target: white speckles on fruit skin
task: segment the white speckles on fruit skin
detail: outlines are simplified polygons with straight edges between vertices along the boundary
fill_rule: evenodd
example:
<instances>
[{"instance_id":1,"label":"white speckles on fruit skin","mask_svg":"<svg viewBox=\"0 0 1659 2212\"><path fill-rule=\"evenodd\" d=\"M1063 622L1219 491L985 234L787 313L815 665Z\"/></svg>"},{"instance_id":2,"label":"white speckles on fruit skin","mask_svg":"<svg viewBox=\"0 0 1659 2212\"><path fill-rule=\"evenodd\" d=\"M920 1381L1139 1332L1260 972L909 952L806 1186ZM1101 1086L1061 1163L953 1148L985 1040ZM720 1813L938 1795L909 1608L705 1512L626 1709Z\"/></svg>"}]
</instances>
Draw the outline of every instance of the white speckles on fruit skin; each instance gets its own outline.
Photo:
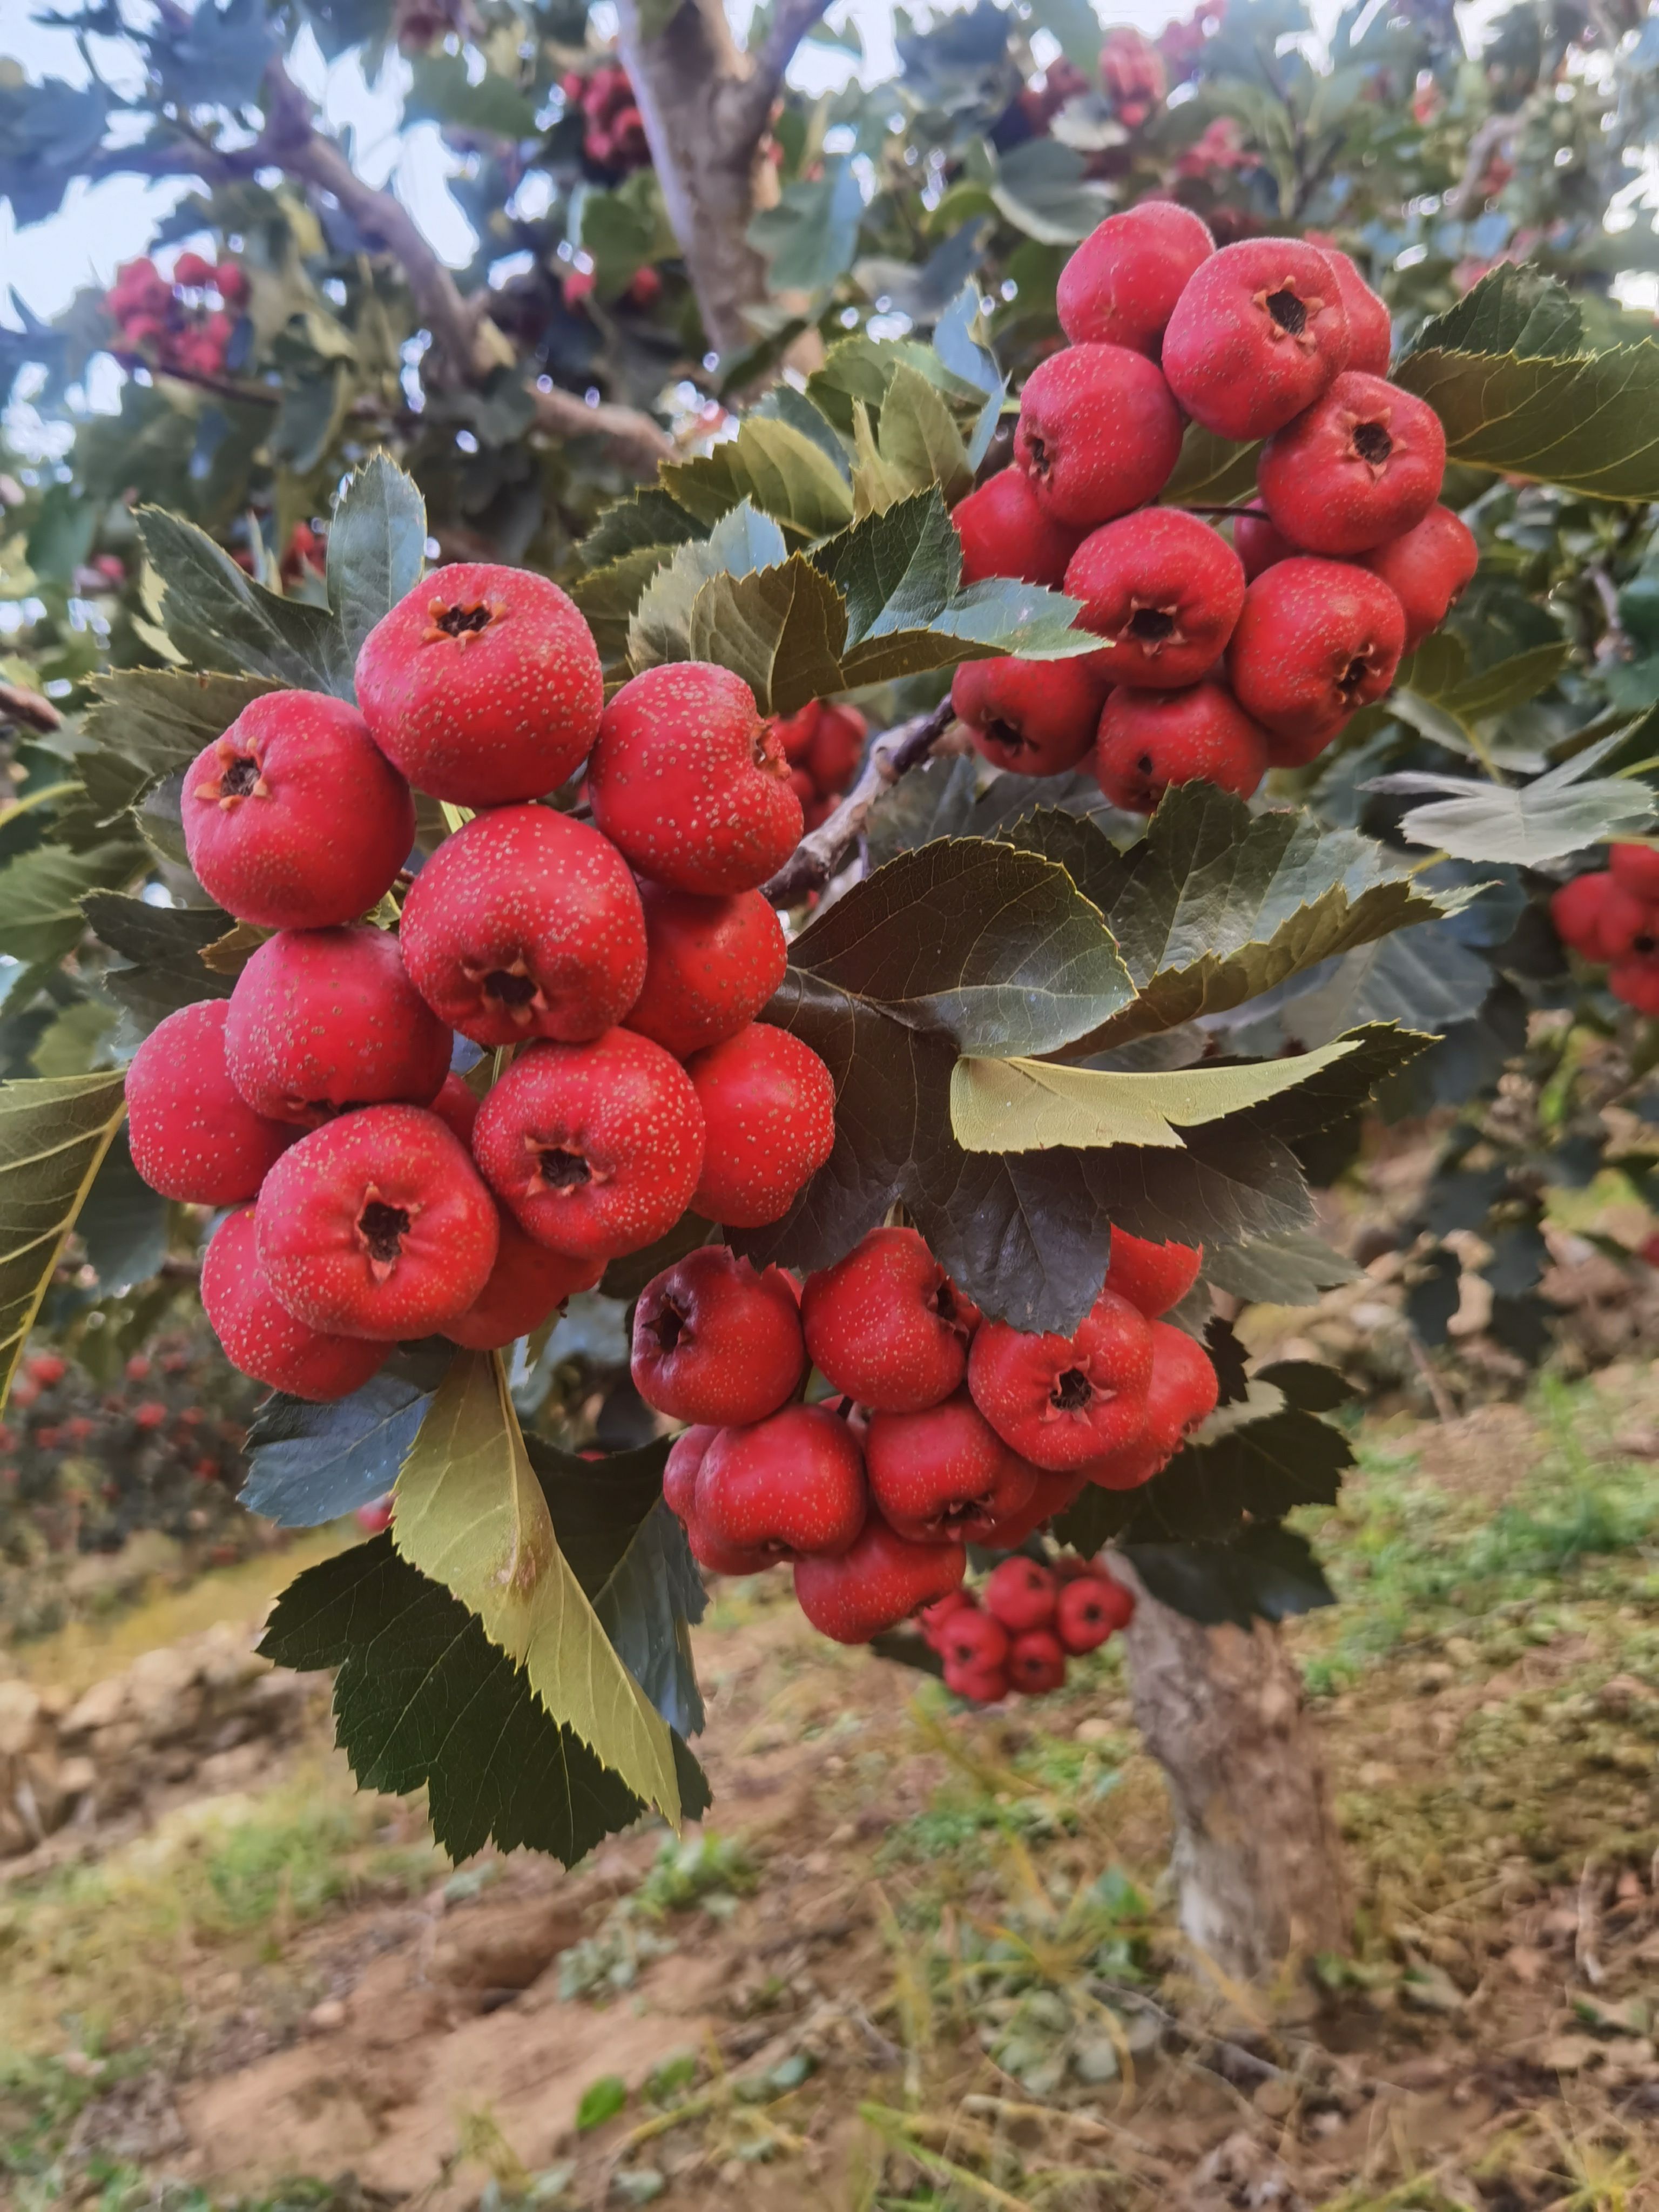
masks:
<instances>
[{"instance_id":1,"label":"white speckles on fruit skin","mask_svg":"<svg viewBox=\"0 0 1659 2212\"><path fill-rule=\"evenodd\" d=\"M728 1227L756 1228L781 1218L804 1185L828 1159L835 1141L835 1087L830 1070L819 1056L791 1033L768 1024L752 1023L735 1036L694 1057L686 1068L702 1108L708 1137L702 1175L692 1201L697 1211Z\"/></svg>"},{"instance_id":2,"label":"white speckles on fruit skin","mask_svg":"<svg viewBox=\"0 0 1659 2212\"><path fill-rule=\"evenodd\" d=\"M254 699L222 737L204 750L185 774L180 805L191 866L211 897L239 920L265 927L320 927L352 921L371 909L388 889L414 844L415 815L408 783L374 743L362 717L345 702L311 692L280 691ZM257 763L258 790L228 799L216 796L239 757Z\"/></svg>"},{"instance_id":3,"label":"white speckles on fruit skin","mask_svg":"<svg viewBox=\"0 0 1659 2212\"><path fill-rule=\"evenodd\" d=\"M141 1045L128 1069L126 1085L129 1139L134 1165L149 1188L174 1200L219 1206L253 1198L267 1172L296 1134L293 1127L258 1115L234 1090L226 1061L225 1035L228 1002L208 1000L185 1007L167 1017Z\"/></svg>"},{"instance_id":4,"label":"white speckles on fruit skin","mask_svg":"<svg viewBox=\"0 0 1659 2212\"><path fill-rule=\"evenodd\" d=\"M823 1407L791 1405L754 1425L721 1429L704 1456L696 1481L695 1510L699 1523L723 1547L792 1556L843 1553L856 1540L866 1520L868 1495L861 1449L846 1422Z\"/></svg>"},{"instance_id":5,"label":"white speckles on fruit skin","mask_svg":"<svg viewBox=\"0 0 1659 2212\"><path fill-rule=\"evenodd\" d=\"M640 994L624 1020L682 1060L734 1034L763 1010L782 981L787 969L787 945L775 910L757 890L720 898L675 890L647 881L641 883L647 948L646 976Z\"/></svg>"},{"instance_id":6,"label":"white speckles on fruit skin","mask_svg":"<svg viewBox=\"0 0 1659 2212\"><path fill-rule=\"evenodd\" d=\"M804 821L800 802L787 781L781 744L757 714L752 693L736 674L709 664L672 663L646 671L623 685L605 713L589 767L588 787L596 823L641 873L680 890L716 896L756 888L779 868L800 840ZM764 750L769 765L757 764L757 746Z\"/></svg>"},{"instance_id":7,"label":"white speckles on fruit skin","mask_svg":"<svg viewBox=\"0 0 1659 2212\"><path fill-rule=\"evenodd\" d=\"M423 998L445 1023L486 1047L522 1043L541 1036L561 1042L590 1041L619 1021L633 1005L647 973L647 937L639 891L622 856L600 833L544 806L526 804L477 816L441 845L415 880L404 905L399 933L405 966ZM520 977L533 996L511 1003L498 995L491 977Z\"/></svg>"},{"instance_id":8,"label":"white speckles on fruit skin","mask_svg":"<svg viewBox=\"0 0 1659 2212\"><path fill-rule=\"evenodd\" d=\"M849 1644L863 1644L961 1586L966 1566L966 1553L962 1545L909 1543L900 1539L873 1513L854 1546L837 1558L804 1558L796 1563L793 1575L796 1599L810 1624L830 1639Z\"/></svg>"},{"instance_id":9,"label":"white speckles on fruit skin","mask_svg":"<svg viewBox=\"0 0 1659 2212\"><path fill-rule=\"evenodd\" d=\"M675 1224L690 1203L702 1170L705 1139L702 1111L686 1072L662 1048L624 1029L613 1029L589 1044L538 1042L520 1055L485 1098L473 1130L473 1153L487 1182L532 1237L574 1258L611 1258L643 1249ZM544 1153L563 1152L586 1164L590 1179L551 1190L541 1170Z\"/></svg>"},{"instance_id":10,"label":"white speckles on fruit skin","mask_svg":"<svg viewBox=\"0 0 1659 2212\"><path fill-rule=\"evenodd\" d=\"M1030 478L1038 501L1053 519L1077 528L1091 529L1158 496L1180 457L1182 416L1158 368L1139 354L1113 345L1088 344L1064 349L1039 363L1024 386L1015 441L1016 460Z\"/></svg>"},{"instance_id":11,"label":"white speckles on fruit skin","mask_svg":"<svg viewBox=\"0 0 1659 2212\"><path fill-rule=\"evenodd\" d=\"M496 1261L483 1291L465 1313L445 1325L441 1333L458 1344L476 1350L503 1349L539 1327L573 1293L594 1288L603 1272L603 1262L574 1261L532 1240L509 1215L497 1211L500 1241Z\"/></svg>"},{"instance_id":12,"label":"white speckles on fruit skin","mask_svg":"<svg viewBox=\"0 0 1659 2212\"><path fill-rule=\"evenodd\" d=\"M226 1056L235 1087L256 1111L310 1127L342 1106L389 1102L428 1103L436 1095L449 1069L450 1033L419 995L404 970L395 937L370 925L323 931L281 933L260 947L240 974L232 996L226 1030Z\"/></svg>"},{"instance_id":13,"label":"white speckles on fruit skin","mask_svg":"<svg viewBox=\"0 0 1659 2212\"><path fill-rule=\"evenodd\" d=\"M484 564L455 564L434 571L374 627L359 654L356 674L360 705L375 741L418 790L455 803L482 807L528 800L554 791L580 763L591 750L603 708L603 672L592 634L572 601L555 584L531 571ZM492 614L486 628L447 635L434 618L449 606L487 605Z\"/></svg>"},{"instance_id":14,"label":"white speckles on fruit skin","mask_svg":"<svg viewBox=\"0 0 1659 2212\"><path fill-rule=\"evenodd\" d=\"M291 1313L313 1328L389 1341L415 1339L438 1331L471 1305L483 1290L498 1254L497 1209L463 1147L437 1117L412 1105L369 1107L317 1128L294 1146L267 1178L256 1208L258 1251L275 1295ZM392 1263L377 1265L365 1249L360 1222L370 1197L380 1206L408 1214Z\"/></svg>"},{"instance_id":15,"label":"white speckles on fruit skin","mask_svg":"<svg viewBox=\"0 0 1659 2212\"><path fill-rule=\"evenodd\" d=\"M276 1298L258 1256L254 1209L246 1208L228 1217L210 1242L203 1263L200 1293L208 1319L232 1365L258 1382L313 1402L325 1402L349 1395L369 1380L390 1355L391 1345L316 1331L292 1316Z\"/></svg>"},{"instance_id":16,"label":"white speckles on fruit skin","mask_svg":"<svg viewBox=\"0 0 1659 2212\"><path fill-rule=\"evenodd\" d=\"M920 1411L945 1399L960 1384L965 1370L967 1330L943 1319L934 1303L948 1279L918 1231L889 1225L872 1231L840 1262L808 1276L802 1292L802 1322L810 1356L835 1387L872 1409L902 1413Z\"/></svg>"}]
</instances>

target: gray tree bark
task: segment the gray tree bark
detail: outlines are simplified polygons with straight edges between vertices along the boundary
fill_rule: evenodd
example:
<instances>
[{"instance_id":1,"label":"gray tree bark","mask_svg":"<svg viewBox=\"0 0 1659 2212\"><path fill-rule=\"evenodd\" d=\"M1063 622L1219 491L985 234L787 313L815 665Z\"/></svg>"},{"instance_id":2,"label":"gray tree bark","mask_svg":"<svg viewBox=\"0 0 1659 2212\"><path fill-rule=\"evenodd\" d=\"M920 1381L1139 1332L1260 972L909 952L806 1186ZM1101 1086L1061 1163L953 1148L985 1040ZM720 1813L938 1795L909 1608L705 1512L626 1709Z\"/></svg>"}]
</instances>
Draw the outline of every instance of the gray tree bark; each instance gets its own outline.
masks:
<instances>
[{"instance_id":1,"label":"gray tree bark","mask_svg":"<svg viewBox=\"0 0 1659 2212\"><path fill-rule=\"evenodd\" d=\"M1176 1824L1172 1866L1178 1883L1180 1924L1194 1946L1237 1980L1265 1981L1290 1958L1348 1949L1351 1908L1341 1848L1319 1742L1305 1712L1299 1679L1276 1626L1259 1620L1248 1632L1229 1623L1206 1628L1149 1596L1129 1565L1114 1556L1113 1568L1137 1593L1137 1612L1124 1635L1134 1715L1148 1748L1164 1769Z\"/></svg>"}]
</instances>

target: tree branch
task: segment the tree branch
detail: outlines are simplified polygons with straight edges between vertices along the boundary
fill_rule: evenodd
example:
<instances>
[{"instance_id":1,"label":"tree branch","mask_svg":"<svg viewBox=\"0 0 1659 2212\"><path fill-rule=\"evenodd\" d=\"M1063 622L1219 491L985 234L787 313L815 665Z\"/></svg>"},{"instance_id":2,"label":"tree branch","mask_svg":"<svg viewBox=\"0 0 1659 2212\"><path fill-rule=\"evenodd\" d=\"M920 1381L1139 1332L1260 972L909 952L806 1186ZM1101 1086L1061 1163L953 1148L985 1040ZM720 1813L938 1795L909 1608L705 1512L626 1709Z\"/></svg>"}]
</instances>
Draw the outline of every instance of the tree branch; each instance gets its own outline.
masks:
<instances>
[{"instance_id":1,"label":"tree branch","mask_svg":"<svg viewBox=\"0 0 1659 2212\"><path fill-rule=\"evenodd\" d=\"M778 0L771 23L759 50L752 54L750 74L731 88L723 106L733 137L732 150L738 155L751 152L766 127L791 61L802 39L825 14L830 0Z\"/></svg>"},{"instance_id":2,"label":"tree branch","mask_svg":"<svg viewBox=\"0 0 1659 2212\"><path fill-rule=\"evenodd\" d=\"M937 708L895 726L874 741L858 781L830 816L815 830L808 833L781 870L762 887L763 894L775 906L790 906L824 886L837 873L856 844L873 804L908 771L935 752L955 717L949 696Z\"/></svg>"},{"instance_id":3,"label":"tree branch","mask_svg":"<svg viewBox=\"0 0 1659 2212\"><path fill-rule=\"evenodd\" d=\"M0 682L0 724L16 723L46 734L60 728L63 718L56 706L46 697L21 685Z\"/></svg>"}]
</instances>

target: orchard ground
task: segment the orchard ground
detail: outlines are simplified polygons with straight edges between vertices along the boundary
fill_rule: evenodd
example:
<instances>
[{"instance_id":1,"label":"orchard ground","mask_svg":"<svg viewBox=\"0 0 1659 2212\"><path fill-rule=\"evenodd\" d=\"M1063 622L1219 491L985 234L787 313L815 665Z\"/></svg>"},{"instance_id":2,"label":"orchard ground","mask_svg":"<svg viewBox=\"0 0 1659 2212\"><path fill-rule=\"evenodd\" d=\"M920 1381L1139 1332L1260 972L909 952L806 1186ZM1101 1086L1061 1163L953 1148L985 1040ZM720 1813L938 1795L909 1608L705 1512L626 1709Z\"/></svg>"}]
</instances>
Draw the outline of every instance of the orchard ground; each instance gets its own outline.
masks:
<instances>
[{"instance_id":1,"label":"orchard ground","mask_svg":"<svg viewBox=\"0 0 1659 2212\"><path fill-rule=\"evenodd\" d=\"M723 1587L699 1640L716 1813L678 1848L655 1826L619 1838L571 1877L539 1859L484 1856L453 1874L430 1847L420 1802L360 1797L331 1741L323 1683L302 1741L228 1794L162 1793L141 1825L59 1838L0 1890L0 2195L25 2212L57 2202L179 2207L669 2203L696 2207L1151 2207L1630 2212L1659 2200L1659 2075L1652 1994L1659 1970L1659 1378L1631 1361L1445 1422L1370 1418L1331 1557L1343 1604L1291 1631L1332 1767L1356 1891L1356 1960L1308 1963L1263 1997L1226 1985L1174 1927L1161 1878L1170 1834L1161 1780L1134 1736L1115 1647L1076 1666L1065 1692L989 1714L950 1709L935 1683L811 1636L778 1575ZM113 1623L105 1665L219 1613L240 1620L287 1566L267 1556ZM96 1632L10 1650L36 1682L100 1671Z\"/></svg>"}]
</instances>

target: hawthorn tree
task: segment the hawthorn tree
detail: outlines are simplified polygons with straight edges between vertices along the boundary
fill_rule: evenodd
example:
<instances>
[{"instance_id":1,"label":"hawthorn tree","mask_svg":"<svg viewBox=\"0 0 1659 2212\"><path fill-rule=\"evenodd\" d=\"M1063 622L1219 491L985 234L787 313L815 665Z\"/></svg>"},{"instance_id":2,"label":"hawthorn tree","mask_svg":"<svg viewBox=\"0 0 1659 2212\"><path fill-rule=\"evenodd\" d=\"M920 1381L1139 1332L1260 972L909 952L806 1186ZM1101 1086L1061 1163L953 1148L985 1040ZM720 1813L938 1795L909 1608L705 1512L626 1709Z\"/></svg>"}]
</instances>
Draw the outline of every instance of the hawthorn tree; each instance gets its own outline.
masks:
<instances>
[{"instance_id":1,"label":"hawthorn tree","mask_svg":"<svg viewBox=\"0 0 1659 2212\"><path fill-rule=\"evenodd\" d=\"M1431 1198L1430 1228L1487 1231L1494 1326L1538 1353L1543 1190L1600 1164L1607 1097L1638 1097L1648 1056L1632 1021L1549 927L1548 891L1603 839L1645 834L1659 663L1648 550L1659 355L1609 291L1614 275L1659 267L1652 230L1628 204L1659 48L1638 15L1518 5L1471 54L1448 9L1353 9L1323 47L1303 9L1272 0L1200 12L1152 46L1071 4L966 10L901 39L901 76L809 100L787 78L823 9L781 0L744 50L704 0L622 5L618 53L597 49L580 9L201 6L131 31L100 9L67 21L129 46L128 84L0 83L0 188L25 223L53 212L74 178L183 176L193 188L114 293L0 337L38 406L58 409L100 349L127 368L116 416L78 416L63 466L16 465L9 584L27 616L5 671L12 800L0 823L0 949L18 964L0 1012L0 1291L9 1360L38 1322L89 1359L139 1346L191 1290L202 1216L145 1193L125 1145L121 1066L136 1040L179 1006L228 994L258 937L204 900L183 866L180 771L253 697L278 684L350 696L362 640L435 556L526 563L568 585L613 679L684 659L735 670L768 714L852 694L878 728L856 783L768 889L799 926L771 1018L812 1044L837 1079L836 1150L782 1223L738 1239L755 1257L817 1268L897 1208L988 1314L1069 1332L1098 1290L1110 1228L1205 1246L1188 1326L1204 1332L1212 1297L1307 1303L1346 1271L1314 1234L1310 1184L1340 1172L1375 1094L1395 1113L1469 1101ZM1156 191L1183 198L1222 239L1307 232L1354 252L1393 309L1396 380L1434 407L1483 562L1465 599L1331 750L1253 805L1188 784L1144 823L1109 809L1091 776L994 777L951 748L948 672L975 655L1065 659L1074 603L1007 579L965 586L948 508L1004 462L1016 394L1058 340L1054 287L1068 252L1106 213ZM534 1339L506 1363L428 1340L334 1406L275 1397L258 1417L246 1504L288 1526L325 1522L398 1486L400 1528L299 1578L266 1643L286 1664L335 1667L340 1738L366 1784L428 1790L435 1832L453 1852L526 1843L573 1860L649 1804L674 1821L704 1808L690 1639L702 1589L661 1494L663 1446L605 1429L603 1463ZM1321 1775L1275 1621L1329 1593L1287 1513L1335 1497L1346 1463L1340 1377L1302 1363L1249 1371L1226 1327L1209 1328L1224 1405L1211 1426L1141 1491L1086 1493L1054 1534L1089 1553L1109 1541L1145 1594L1129 1637L1138 1717L1170 1778L1188 1929L1243 1972L1344 1938L1340 1867ZM479 252L458 274L319 126L287 64L301 33L375 70L396 42L412 70L406 112L444 125ZM1165 501L1215 511L1249 501L1256 455L1191 428ZM1518 1057L1572 1145L1494 1144L1482 1104ZM1418 1261L1413 1316L1429 1338L1458 1296L1444 1247ZM686 1237L611 1266L600 1292L617 1316ZM431 852L458 824L422 799L416 841ZM502 1558L541 1564L504 1601Z\"/></svg>"}]
</instances>

